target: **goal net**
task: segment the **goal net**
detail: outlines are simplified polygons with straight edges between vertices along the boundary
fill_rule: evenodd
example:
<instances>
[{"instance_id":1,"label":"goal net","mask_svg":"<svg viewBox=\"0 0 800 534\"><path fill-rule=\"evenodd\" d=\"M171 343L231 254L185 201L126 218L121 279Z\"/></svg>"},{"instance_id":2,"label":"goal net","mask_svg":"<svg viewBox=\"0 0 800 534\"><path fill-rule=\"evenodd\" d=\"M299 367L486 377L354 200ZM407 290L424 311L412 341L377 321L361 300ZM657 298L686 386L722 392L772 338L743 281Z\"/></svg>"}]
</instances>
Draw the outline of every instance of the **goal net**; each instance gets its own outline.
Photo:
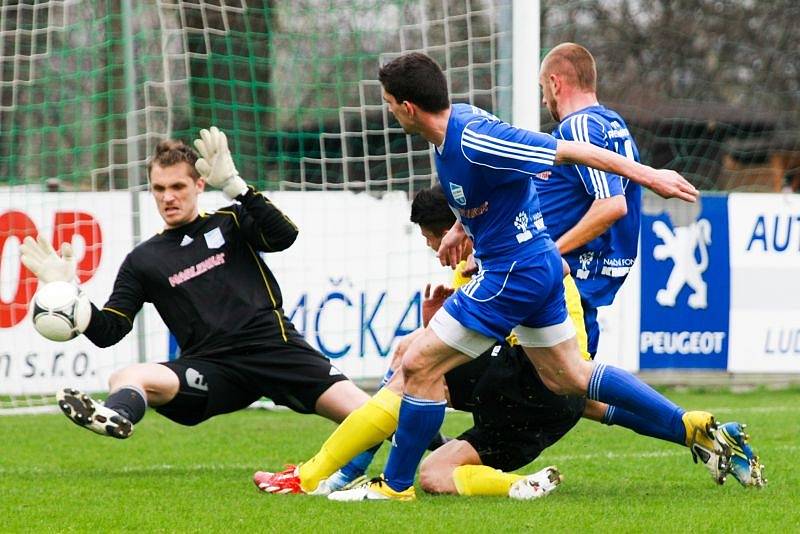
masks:
<instances>
[{"instance_id":1,"label":"goal net","mask_svg":"<svg viewBox=\"0 0 800 534\"><path fill-rule=\"evenodd\" d=\"M284 310L311 342L353 377L380 376L393 341L419 323L420 288L439 272L412 225L407 223L409 196L435 179L429 145L405 135L383 106L376 72L381 64L400 53L419 49L430 54L444 67L454 102L470 102L511 121L512 60L523 58L536 68L535 51L512 51L512 25L526 27L513 17L513 0L153 0L149 1L49 0L30 2L7 0L0 9L0 411L51 405L53 392L68 385L101 392L111 372L127 364L175 357L179 351L149 305L121 344L100 351L82 337L64 344L50 343L33 332L27 308L38 283L19 262L19 244L26 235L44 234L56 244L69 240L77 248L83 288L97 305L104 303L125 253L159 229L160 221L146 190L145 162L154 144L168 136L191 140L201 128L216 124L228 134L239 171L252 184L265 191L301 226L301 238L289 251L267 258L284 292ZM800 191L800 89L795 47L800 38L800 6L795 0L747 1L540 0L541 52L568 39L587 46L598 59L600 99L621 112L632 128L645 162L682 171L702 190ZM202 206L212 209L224 200L207 192ZM542 110L542 130L553 127Z\"/></svg>"},{"instance_id":2,"label":"goal net","mask_svg":"<svg viewBox=\"0 0 800 534\"><path fill-rule=\"evenodd\" d=\"M419 325L420 291L436 267L417 232L408 222L408 195L433 181L431 150L424 141L406 136L384 108L376 72L382 62L405 51L429 52L445 69L454 100L473 102L509 120L511 87L511 0L298 0L138 1L52 0L39 2L4 2L0 11L0 246L2 253L0 287L0 412L53 405L53 392L67 386L102 392L112 371L138 361L161 361L180 353L152 307L146 305L130 334L113 348L97 349L83 336L66 343L51 343L34 332L27 309L38 282L19 260L19 244L25 236L43 234L56 244L69 240L76 246L82 286L98 307L106 300L123 257L135 244L158 231L160 222L146 190L145 160L157 142L170 136L191 141L200 128L216 125L227 132L240 174L272 197L301 227L301 238L290 250L266 259L283 287L285 312L312 343L351 376L366 378L382 374L393 340ZM205 193L202 206L212 209L224 202L218 194Z\"/></svg>"},{"instance_id":3,"label":"goal net","mask_svg":"<svg viewBox=\"0 0 800 534\"><path fill-rule=\"evenodd\" d=\"M794 48L800 33L796 20L800 13L800 4L792 0L777 0L772 2L695 0L646 1L638 0L542 1L541 45L543 53L560 42L571 41L585 45L595 56L598 67L598 95L601 101L620 112L630 126L640 148L643 161L655 166L672 168L685 174L701 190L777 192L783 190L800 192L800 68ZM543 129L552 126L543 120Z\"/></svg>"}]
</instances>

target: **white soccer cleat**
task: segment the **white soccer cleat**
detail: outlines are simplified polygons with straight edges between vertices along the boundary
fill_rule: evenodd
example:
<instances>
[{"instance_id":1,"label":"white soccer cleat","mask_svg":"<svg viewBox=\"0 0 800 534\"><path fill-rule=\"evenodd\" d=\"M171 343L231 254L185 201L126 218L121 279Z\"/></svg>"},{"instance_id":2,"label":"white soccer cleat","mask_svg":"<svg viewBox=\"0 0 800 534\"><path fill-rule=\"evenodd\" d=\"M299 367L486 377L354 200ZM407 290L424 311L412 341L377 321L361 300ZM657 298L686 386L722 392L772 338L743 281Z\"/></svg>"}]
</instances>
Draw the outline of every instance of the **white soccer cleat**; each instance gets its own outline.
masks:
<instances>
[{"instance_id":1,"label":"white soccer cleat","mask_svg":"<svg viewBox=\"0 0 800 534\"><path fill-rule=\"evenodd\" d=\"M415 491L413 485L405 490L398 492L389 487L385 480L381 477L376 477L366 482L361 485L351 489L332 492L328 495L328 499L333 501L344 502L374 500L388 500L411 501L416 499Z\"/></svg>"},{"instance_id":2,"label":"white soccer cleat","mask_svg":"<svg viewBox=\"0 0 800 534\"><path fill-rule=\"evenodd\" d=\"M337 476L341 473L339 471L327 479L323 479L315 490L309 494L311 495L326 496L334 492L352 489L362 485L369 481L366 476L362 475L353 480L348 482Z\"/></svg>"},{"instance_id":3,"label":"white soccer cleat","mask_svg":"<svg viewBox=\"0 0 800 534\"><path fill-rule=\"evenodd\" d=\"M695 463L702 463L717 484L721 485L725 483L730 464L731 448L722 440L718 439L716 419L711 413L700 411L690 411L683 414L682 418L686 431L686 444L690 449Z\"/></svg>"},{"instance_id":4,"label":"white soccer cleat","mask_svg":"<svg viewBox=\"0 0 800 534\"><path fill-rule=\"evenodd\" d=\"M705 446L698 443L693 443L690 449L695 462L703 464L708 471L714 481L720 486L725 483L729 467L729 452L723 451L716 449L710 449Z\"/></svg>"},{"instance_id":5,"label":"white soccer cleat","mask_svg":"<svg viewBox=\"0 0 800 534\"><path fill-rule=\"evenodd\" d=\"M549 466L533 474L528 475L514 483L509 490L509 497L513 499L524 500L529 500L543 497L555 490L562 483L563 478L556 466Z\"/></svg>"},{"instance_id":6,"label":"white soccer cleat","mask_svg":"<svg viewBox=\"0 0 800 534\"><path fill-rule=\"evenodd\" d=\"M101 435L109 436L120 439L125 439L133 433L133 424L126 418L115 411L94 400L86 394L70 387L57 392L58 406L67 417L76 424Z\"/></svg>"}]
</instances>

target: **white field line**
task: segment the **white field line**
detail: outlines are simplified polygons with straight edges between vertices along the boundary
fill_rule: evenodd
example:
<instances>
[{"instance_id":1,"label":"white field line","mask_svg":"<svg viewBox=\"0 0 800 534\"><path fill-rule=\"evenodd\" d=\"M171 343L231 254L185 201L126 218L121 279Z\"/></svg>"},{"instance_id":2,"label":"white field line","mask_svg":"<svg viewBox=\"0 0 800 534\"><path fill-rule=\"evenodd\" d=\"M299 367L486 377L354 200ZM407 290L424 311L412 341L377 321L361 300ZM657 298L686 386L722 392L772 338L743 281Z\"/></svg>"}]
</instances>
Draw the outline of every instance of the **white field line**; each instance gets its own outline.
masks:
<instances>
[{"instance_id":1,"label":"white field line","mask_svg":"<svg viewBox=\"0 0 800 534\"><path fill-rule=\"evenodd\" d=\"M800 405L795 405L789 406L783 405L779 406L758 406L733 408L729 407L707 408L701 408L714 414L721 413L762 413L795 412L800 413Z\"/></svg>"},{"instance_id":2,"label":"white field line","mask_svg":"<svg viewBox=\"0 0 800 534\"><path fill-rule=\"evenodd\" d=\"M257 470L257 464L252 465L240 464L203 464L183 465L163 464L133 467L127 466L121 468L104 470L111 473L154 473L174 471L186 471L190 472L236 470ZM672 457L688 454L681 448L669 451L625 453L603 452L580 454L547 455L547 460L560 461L603 459L610 460L632 458L653 458ZM720 407L709 409L713 413L759 413L800 412L800 405L796 406L761 406L737 408ZM0 467L0 475L20 475L41 474L56 475L60 473L68 474L73 471L63 469L59 470L34 466L25 467ZM770 451L795 451L800 449L800 445L783 445L770 448Z\"/></svg>"},{"instance_id":3,"label":"white field line","mask_svg":"<svg viewBox=\"0 0 800 534\"><path fill-rule=\"evenodd\" d=\"M192 464L188 465L174 464L158 464L147 466L124 466L119 468L99 469L93 469L93 471L100 471L105 474L138 474L165 473L173 471L184 472L197 472L239 470L250 470L254 472L258 468L253 465L217 464ZM0 475L46 475L50 474L54 476L74 474L85 469L51 469L35 466L19 467L0 468Z\"/></svg>"},{"instance_id":4,"label":"white field line","mask_svg":"<svg viewBox=\"0 0 800 534\"><path fill-rule=\"evenodd\" d=\"M691 454L684 448L677 447L673 450L669 451L626 453L603 452L582 454L574 455L570 454L556 455L547 455L547 461L553 461L593 460L601 459L608 460L619 460L637 458L662 458L682 456L688 456ZM769 452L780 451L795 451L800 449L800 445L783 445L769 448ZM762 449L758 449L757 452L762 452Z\"/></svg>"},{"instance_id":5,"label":"white field line","mask_svg":"<svg viewBox=\"0 0 800 534\"><path fill-rule=\"evenodd\" d=\"M128 466L112 469L101 469L102 473L139 474L145 474L177 472L233 471L237 470L254 471L258 469L257 460L252 464L159 464L148 466ZM579 454L569 454L547 455L547 461L565 461L588 460L620 460L642 458L664 458L690 455L685 449L677 447L671 451L622 453L606 452ZM53 469L35 466L25 467L0 467L0 476L11 475L41 475L54 476L74 474L85 469L72 470L68 469ZM800 445L782 445L769 448L770 453L781 452L792 452L800 450Z\"/></svg>"},{"instance_id":6,"label":"white field line","mask_svg":"<svg viewBox=\"0 0 800 534\"><path fill-rule=\"evenodd\" d=\"M796 412L800 413L800 404L792 406L762 406L733 408L727 407L711 408L705 407L701 409L714 413L763 413ZM17 415L32 415L54 413L58 413L59 409L54 403L53 405L30 407L4 408L0 408L0 416ZM249 407L252 409L260 409L268 411L285 411L290 409L284 406L276 405L270 401L258 401ZM459 411L448 407L447 413Z\"/></svg>"}]
</instances>

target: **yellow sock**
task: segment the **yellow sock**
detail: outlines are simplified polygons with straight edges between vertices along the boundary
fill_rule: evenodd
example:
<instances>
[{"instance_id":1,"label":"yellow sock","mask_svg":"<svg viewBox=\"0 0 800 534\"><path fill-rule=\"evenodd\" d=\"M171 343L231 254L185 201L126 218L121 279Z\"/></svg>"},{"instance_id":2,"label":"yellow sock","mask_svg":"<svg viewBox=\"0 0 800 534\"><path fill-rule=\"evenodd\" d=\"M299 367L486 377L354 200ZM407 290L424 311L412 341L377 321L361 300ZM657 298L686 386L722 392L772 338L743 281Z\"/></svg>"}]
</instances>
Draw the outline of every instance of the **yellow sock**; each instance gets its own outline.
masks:
<instances>
[{"instance_id":1,"label":"yellow sock","mask_svg":"<svg viewBox=\"0 0 800 534\"><path fill-rule=\"evenodd\" d=\"M581 298L574 280L570 275L564 277L563 282L565 289L565 298L568 313L575 327L577 340L580 351L584 360L591 360L588 350L588 335L585 328L583 308L582 309Z\"/></svg>"},{"instance_id":2,"label":"yellow sock","mask_svg":"<svg viewBox=\"0 0 800 534\"><path fill-rule=\"evenodd\" d=\"M319 452L307 462L300 466L299 473L303 490L309 492L316 490L320 481L328 477L360 453L385 440L397 429L401 397L385 387L362 406L351 413L337 428L325 442Z\"/></svg>"},{"instance_id":3,"label":"yellow sock","mask_svg":"<svg viewBox=\"0 0 800 534\"><path fill-rule=\"evenodd\" d=\"M505 472L483 465L463 465L456 468L453 472L453 479L457 490L460 495L471 496L475 495L492 496L508 496L511 486L517 481L523 478L522 476Z\"/></svg>"}]
</instances>

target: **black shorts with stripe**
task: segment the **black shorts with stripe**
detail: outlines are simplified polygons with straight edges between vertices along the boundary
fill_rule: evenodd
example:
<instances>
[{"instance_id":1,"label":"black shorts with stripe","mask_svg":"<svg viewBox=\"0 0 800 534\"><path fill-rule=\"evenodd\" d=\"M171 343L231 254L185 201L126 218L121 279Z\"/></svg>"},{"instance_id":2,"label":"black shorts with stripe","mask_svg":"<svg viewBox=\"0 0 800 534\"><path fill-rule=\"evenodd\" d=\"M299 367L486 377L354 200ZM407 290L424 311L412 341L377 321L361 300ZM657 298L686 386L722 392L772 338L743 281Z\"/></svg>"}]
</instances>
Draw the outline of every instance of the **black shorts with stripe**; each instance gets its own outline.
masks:
<instances>
[{"instance_id":1,"label":"black shorts with stripe","mask_svg":"<svg viewBox=\"0 0 800 534\"><path fill-rule=\"evenodd\" d=\"M287 342L279 338L270 344L213 356L184 357L162 364L175 372L180 381L180 389L175 398L163 406L156 407L156 411L175 422L185 425L195 425L217 415L237 411L264 397L300 413L315 413L316 400L334 383L347 379L328 359L315 350L300 335L288 336Z\"/></svg>"},{"instance_id":2,"label":"black shorts with stripe","mask_svg":"<svg viewBox=\"0 0 800 534\"><path fill-rule=\"evenodd\" d=\"M539 456L543 450L556 442L575 426L584 411L585 398L578 396L559 396L547 389L521 347L504 344L495 346L473 362L468 363L460 376L448 373L447 382L451 398L464 399L463 393L454 396L454 392L469 392L469 402L453 406L459 409L467 409L473 413L474 426L463 433L457 438L469 442L478 453L483 464L505 471L512 471L527 465ZM473 366L474 372L470 373L467 366Z\"/></svg>"}]
</instances>

